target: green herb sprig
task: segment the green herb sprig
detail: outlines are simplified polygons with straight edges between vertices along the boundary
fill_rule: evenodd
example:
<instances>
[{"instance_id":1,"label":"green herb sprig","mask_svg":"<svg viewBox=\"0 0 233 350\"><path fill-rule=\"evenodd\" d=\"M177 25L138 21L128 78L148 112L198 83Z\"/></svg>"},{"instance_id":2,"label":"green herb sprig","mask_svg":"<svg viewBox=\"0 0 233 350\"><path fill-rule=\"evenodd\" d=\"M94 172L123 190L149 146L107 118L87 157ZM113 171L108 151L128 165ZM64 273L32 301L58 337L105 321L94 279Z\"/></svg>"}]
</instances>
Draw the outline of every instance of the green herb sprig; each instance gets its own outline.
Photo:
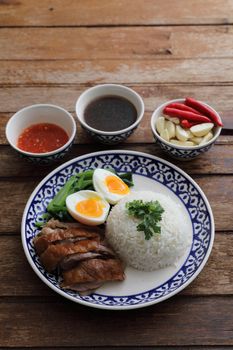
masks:
<instances>
[{"instance_id":1,"label":"green herb sprig","mask_svg":"<svg viewBox=\"0 0 233 350\"><path fill-rule=\"evenodd\" d=\"M125 204L129 215L139 219L141 220L139 224L137 226L137 230L139 231L143 231L145 235L145 239L147 240L151 239L152 236L156 234L160 234L161 232L161 228L159 224L161 220L161 217L164 211L164 210L158 201L152 201L144 202L141 200L134 200Z\"/></svg>"}]
</instances>

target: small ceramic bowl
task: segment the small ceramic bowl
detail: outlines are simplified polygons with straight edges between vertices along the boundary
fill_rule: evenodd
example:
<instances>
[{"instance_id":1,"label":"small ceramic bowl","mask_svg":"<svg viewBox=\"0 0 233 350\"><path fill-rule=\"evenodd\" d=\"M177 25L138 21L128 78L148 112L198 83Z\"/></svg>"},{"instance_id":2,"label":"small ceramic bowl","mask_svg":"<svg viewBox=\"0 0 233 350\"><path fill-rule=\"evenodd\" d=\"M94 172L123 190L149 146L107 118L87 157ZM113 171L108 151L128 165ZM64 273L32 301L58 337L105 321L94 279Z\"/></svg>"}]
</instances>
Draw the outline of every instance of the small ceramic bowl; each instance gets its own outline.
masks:
<instances>
[{"instance_id":1,"label":"small ceramic bowl","mask_svg":"<svg viewBox=\"0 0 233 350\"><path fill-rule=\"evenodd\" d=\"M143 117L144 111L144 104L142 98L133 90L129 88L122 85L112 84L104 84L102 85L98 85L87 90L82 93L78 99L76 103L76 114L81 125L95 140L102 143L111 145L119 143L123 141L133 133L133 132L138 126L140 122ZM93 128L86 123L84 117L84 113L86 108L90 103L99 98L107 95L118 96L123 97L130 101L135 107L137 111L137 118L135 122L128 127L124 129L115 131L105 131Z\"/></svg>"},{"instance_id":2,"label":"small ceramic bowl","mask_svg":"<svg viewBox=\"0 0 233 350\"><path fill-rule=\"evenodd\" d=\"M64 156L68 151L71 147L75 137L76 133L76 124L71 114L64 109L58 106L49 104L38 104L26 107L20 110L11 117L6 126L6 137L10 145L18 152L20 156L34 163L41 164L47 164L54 161L58 160ZM25 128L37 123L50 123L55 124L59 126L65 130L68 135L69 139L66 144L56 150L44 153L34 153L25 151L18 148L17 143L19 136Z\"/></svg>"},{"instance_id":3,"label":"small ceramic bowl","mask_svg":"<svg viewBox=\"0 0 233 350\"><path fill-rule=\"evenodd\" d=\"M181 160L190 160L209 150L215 142L219 136L222 128L216 125L213 130L214 134L213 138L209 141L202 145L190 146L182 146L173 144L163 139L159 134L156 129L156 122L157 118L163 115L163 110L168 104L172 103L176 103L178 102L183 103L186 99L175 99L167 102L159 106L153 113L151 119L151 129L156 143L158 143L162 150L163 150L167 153L174 158ZM201 102L218 114L219 118L221 119L219 115L212 107L205 103Z\"/></svg>"}]
</instances>

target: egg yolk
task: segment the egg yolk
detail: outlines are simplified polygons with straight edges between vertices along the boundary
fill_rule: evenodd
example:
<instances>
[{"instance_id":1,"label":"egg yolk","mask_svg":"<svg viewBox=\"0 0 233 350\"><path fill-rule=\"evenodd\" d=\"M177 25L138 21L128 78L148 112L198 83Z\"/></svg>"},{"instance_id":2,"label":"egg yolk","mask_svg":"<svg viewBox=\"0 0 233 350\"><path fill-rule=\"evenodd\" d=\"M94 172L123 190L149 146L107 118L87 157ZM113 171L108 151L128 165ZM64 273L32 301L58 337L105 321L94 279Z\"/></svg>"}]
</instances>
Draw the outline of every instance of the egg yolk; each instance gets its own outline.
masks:
<instances>
[{"instance_id":1,"label":"egg yolk","mask_svg":"<svg viewBox=\"0 0 233 350\"><path fill-rule=\"evenodd\" d=\"M103 202L99 199L90 197L90 198L83 200L77 203L75 209L76 207L77 212L86 216L95 218L99 217L103 215L103 210L104 206Z\"/></svg>"},{"instance_id":2,"label":"egg yolk","mask_svg":"<svg viewBox=\"0 0 233 350\"><path fill-rule=\"evenodd\" d=\"M115 194L124 195L129 193L129 187L120 179L114 176L109 175L109 176L106 177L105 182L107 187L109 191L110 192Z\"/></svg>"}]
</instances>

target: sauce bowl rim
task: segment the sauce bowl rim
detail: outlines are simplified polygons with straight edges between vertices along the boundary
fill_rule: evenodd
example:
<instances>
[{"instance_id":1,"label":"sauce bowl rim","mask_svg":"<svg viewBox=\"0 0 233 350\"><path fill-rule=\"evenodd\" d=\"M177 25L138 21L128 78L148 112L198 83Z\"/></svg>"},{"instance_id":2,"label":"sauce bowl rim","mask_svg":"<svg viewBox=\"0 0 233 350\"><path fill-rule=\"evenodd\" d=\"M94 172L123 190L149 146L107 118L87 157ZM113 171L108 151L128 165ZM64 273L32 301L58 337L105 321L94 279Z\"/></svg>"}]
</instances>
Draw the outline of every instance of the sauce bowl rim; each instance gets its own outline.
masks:
<instances>
[{"instance_id":1,"label":"sauce bowl rim","mask_svg":"<svg viewBox=\"0 0 233 350\"><path fill-rule=\"evenodd\" d=\"M94 132L96 134L110 136L118 135L124 133L125 133L135 128L141 121L144 115L145 109L144 102L142 98L137 92L130 88L126 86L119 84L100 84L89 88L82 92L76 102L75 109L77 118L82 126L90 131ZM96 129L88 125L84 120L85 119L80 118L78 114L78 107L80 103L80 102L86 95L91 93L93 90L97 90L104 87L113 87L119 88L134 95L138 100L140 104L141 112L137 117L136 121L126 128L117 130L115 131L105 131L98 129ZM124 96L119 95L113 93L108 95L119 96L123 97L127 99L127 94ZM106 96L107 94L106 93L101 96ZM134 103L130 101L135 107L136 107ZM91 101L91 99L89 103L93 102Z\"/></svg>"},{"instance_id":2,"label":"sauce bowl rim","mask_svg":"<svg viewBox=\"0 0 233 350\"><path fill-rule=\"evenodd\" d=\"M45 103L46 104L35 104L24 107L13 114L6 124L5 133L8 143L18 152L31 157L46 157L54 155L61 152L67 148L74 139L76 134L77 129L75 121L73 117L70 112L69 112L65 109L64 108L57 105ZM49 152L37 153L25 151L16 146L10 139L9 136L9 131L12 126L10 125L13 124L15 119L18 118L21 113L29 109L34 109L39 108L41 107L50 107L56 109L58 109L66 114L66 115L70 120L72 124L72 133L67 142L62 146L54 150Z\"/></svg>"},{"instance_id":3,"label":"sauce bowl rim","mask_svg":"<svg viewBox=\"0 0 233 350\"><path fill-rule=\"evenodd\" d=\"M159 114L157 117L158 110L162 109L170 103L183 102L185 101L185 98L180 98L171 100L159 105L154 111L152 114L151 119L151 128L152 132L158 140L170 147L183 150L197 150L207 146L213 143L214 143L221 133L222 127L218 126L214 126L216 129L216 131L212 139L211 139L207 142L201 145L189 146L176 145L169 142L162 138L157 131L155 124L156 120L159 116ZM212 107L205 102L203 101L197 100L208 107L214 112L217 114L221 121L223 121L222 120L218 112ZM162 112L161 115L162 117Z\"/></svg>"}]
</instances>

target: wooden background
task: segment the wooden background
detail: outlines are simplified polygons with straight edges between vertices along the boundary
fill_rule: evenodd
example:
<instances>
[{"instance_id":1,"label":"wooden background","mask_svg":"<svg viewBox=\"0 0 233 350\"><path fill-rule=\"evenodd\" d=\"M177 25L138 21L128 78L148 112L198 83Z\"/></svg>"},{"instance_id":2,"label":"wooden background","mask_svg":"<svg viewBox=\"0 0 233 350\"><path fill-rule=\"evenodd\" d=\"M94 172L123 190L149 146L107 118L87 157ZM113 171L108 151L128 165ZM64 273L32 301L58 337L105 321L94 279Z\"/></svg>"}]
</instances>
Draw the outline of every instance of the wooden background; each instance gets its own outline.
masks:
<instances>
[{"instance_id":1,"label":"wooden background","mask_svg":"<svg viewBox=\"0 0 233 350\"><path fill-rule=\"evenodd\" d=\"M126 349L151 347L175 349L228 349L233 347L233 150L233 138L230 131L224 131L217 143L208 153L191 162L178 162L167 157L154 145L149 125L152 112L159 104L169 99L190 96L206 101L219 111L227 125L231 125L233 110L233 0L38 0L0 0L0 206L1 210L0 223L0 348L85 349L101 348L106 349ZM212 254L206 266L197 279L181 293L165 302L143 309L121 312L114 312L91 309L65 300L46 287L32 271L23 253L20 236L20 226L23 209L30 194L39 181L53 169L55 165L40 168L21 160L8 145L5 136L5 125L12 114L22 107L36 103L54 103L66 108L74 115L75 100L86 88L101 83L121 83L133 88L144 98L146 113L139 129L123 144L113 147L147 152L167 159L180 167L193 177L205 192L213 209L216 225L216 237ZM64 161L89 152L106 149L106 146L93 143L78 126L76 144Z\"/></svg>"}]
</instances>

